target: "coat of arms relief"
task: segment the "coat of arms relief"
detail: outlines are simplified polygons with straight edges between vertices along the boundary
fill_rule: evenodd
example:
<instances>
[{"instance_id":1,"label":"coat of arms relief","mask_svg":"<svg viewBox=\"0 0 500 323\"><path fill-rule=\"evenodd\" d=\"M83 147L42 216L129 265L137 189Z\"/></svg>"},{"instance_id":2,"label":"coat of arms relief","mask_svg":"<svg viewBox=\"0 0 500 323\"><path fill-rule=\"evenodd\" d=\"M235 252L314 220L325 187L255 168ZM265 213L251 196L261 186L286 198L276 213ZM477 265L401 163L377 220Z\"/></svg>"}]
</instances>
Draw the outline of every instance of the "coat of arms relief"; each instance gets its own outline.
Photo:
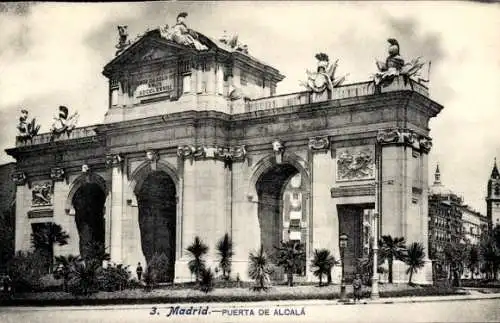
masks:
<instances>
[{"instance_id":1,"label":"coat of arms relief","mask_svg":"<svg viewBox=\"0 0 500 323\"><path fill-rule=\"evenodd\" d=\"M371 146L359 146L357 147L341 148L337 149L337 181L369 180L374 178L375 169L374 148Z\"/></svg>"}]
</instances>

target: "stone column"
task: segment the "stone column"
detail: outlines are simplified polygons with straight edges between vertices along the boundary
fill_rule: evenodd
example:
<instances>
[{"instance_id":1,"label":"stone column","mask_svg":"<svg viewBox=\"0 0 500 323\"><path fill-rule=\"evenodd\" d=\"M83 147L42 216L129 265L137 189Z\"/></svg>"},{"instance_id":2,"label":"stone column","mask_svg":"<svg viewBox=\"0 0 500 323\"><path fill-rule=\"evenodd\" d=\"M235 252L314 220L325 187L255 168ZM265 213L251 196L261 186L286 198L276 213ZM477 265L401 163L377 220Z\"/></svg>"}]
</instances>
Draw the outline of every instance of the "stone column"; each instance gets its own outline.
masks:
<instances>
[{"instance_id":1,"label":"stone column","mask_svg":"<svg viewBox=\"0 0 500 323\"><path fill-rule=\"evenodd\" d=\"M209 61L205 64L207 64L207 70L204 72L207 73L207 88L206 92L209 94L214 94L216 89L216 81L215 68L215 64L213 61Z\"/></svg>"},{"instance_id":2,"label":"stone column","mask_svg":"<svg viewBox=\"0 0 500 323\"><path fill-rule=\"evenodd\" d=\"M15 251L25 250L30 246L26 244L26 240L30 241L29 240L29 235L31 231L31 228L27 226L28 218L27 212L29 207L29 205L25 203L26 180L27 180L25 172L16 172L12 174L12 179L16 186L16 200L15 233ZM28 234L28 239L24 236Z\"/></svg>"},{"instance_id":3,"label":"stone column","mask_svg":"<svg viewBox=\"0 0 500 323\"><path fill-rule=\"evenodd\" d=\"M334 209L330 190L335 174L335 162L330 153L330 142L328 136L322 137L309 138L309 146L312 166L311 170L312 182L310 203L312 203L312 211L309 215L309 232L311 236L308 241L309 246L307 262L308 266L308 277L310 274L309 266L315 249L327 248L337 260L340 259L338 244L339 228L338 217ZM332 272L332 278L337 276Z\"/></svg>"},{"instance_id":4,"label":"stone column","mask_svg":"<svg viewBox=\"0 0 500 323\"><path fill-rule=\"evenodd\" d=\"M119 155L110 155L106 157L106 165L112 169L111 203L111 244L110 249L111 261L115 263L122 263L123 259L122 248L122 220L124 211L123 206L124 201L123 192L122 157Z\"/></svg>"},{"instance_id":5,"label":"stone column","mask_svg":"<svg viewBox=\"0 0 500 323\"><path fill-rule=\"evenodd\" d=\"M216 87L216 94L221 95L223 95L224 89L224 69L222 65L221 64L217 64L216 77L217 84Z\"/></svg>"}]
</instances>

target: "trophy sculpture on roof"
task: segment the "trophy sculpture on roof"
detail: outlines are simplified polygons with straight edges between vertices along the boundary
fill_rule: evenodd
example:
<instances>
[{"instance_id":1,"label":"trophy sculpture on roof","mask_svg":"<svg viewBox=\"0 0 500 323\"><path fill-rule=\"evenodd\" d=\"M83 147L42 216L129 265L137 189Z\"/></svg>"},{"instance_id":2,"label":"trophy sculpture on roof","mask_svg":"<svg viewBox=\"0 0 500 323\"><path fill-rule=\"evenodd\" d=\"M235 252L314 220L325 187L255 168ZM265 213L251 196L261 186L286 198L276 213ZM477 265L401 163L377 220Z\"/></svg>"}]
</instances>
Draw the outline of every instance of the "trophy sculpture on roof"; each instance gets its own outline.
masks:
<instances>
[{"instance_id":1,"label":"trophy sculpture on roof","mask_svg":"<svg viewBox=\"0 0 500 323\"><path fill-rule=\"evenodd\" d=\"M58 118L54 118L54 121L52 125L51 132L51 138L52 142L56 137L58 137L63 134L65 134L69 137L72 131L76 126L79 116L78 111L69 116L69 111L67 107L63 106L59 106L59 113Z\"/></svg>"},{"instance_id":2,"label":"trophy sculpture on roof","mask_svg":"<svg viewBox=\"0 0 500 323\"><path fill-rule=\"evenodd\" d=\"M34 117L29 123L28 120L28 111L24 109L21 110L21 115L19 118L19 123L17 127L18 131L18 135L17 136L21 142L25 142L33 139L33 137L37 135L40 128L40 125L36 123L36 119Z\"/></svg>"},{"instance_id":3,"label":"trophy sculpture on roof","mask_svg":"<svg viewBox=\"0 0 500 323\"><path fill-rule=\"evenodd\" d=\"M334 88L342 84L346 80L347 75L337 78L335 78L335 72L338 65L338 58L334 63L330 63L328 55L324 53L319 53L314 56L318 60L318 64L316 72L312 72L306 69L307 77L307 81L301 83L301 85L305 87L314 94L316 98L322 97L326 91L330 99L333 88Z\"/></svg>"},{"instance_id":4,"label":"trophy sculpture on roof","mask_svg":"<svg viewBox=\"0 0 500 323\"><path fill-rule=\"evenodd\" d=\"M416 77L421 81L428 82L428 77L425 79L419 77L419 72L426 62L421 61L421 57L417 57L407 64L400 54L400 47L398 41L392 37L387 40L389 44L388 51L389 56L386 58L385 62L376 60L376 64L379 71L372 76L377 89L390 85L396 77L403 76L405 84L409 83L411 77ZM430 71L430 61L428 66Z\"/></svg>"}]
</instances>

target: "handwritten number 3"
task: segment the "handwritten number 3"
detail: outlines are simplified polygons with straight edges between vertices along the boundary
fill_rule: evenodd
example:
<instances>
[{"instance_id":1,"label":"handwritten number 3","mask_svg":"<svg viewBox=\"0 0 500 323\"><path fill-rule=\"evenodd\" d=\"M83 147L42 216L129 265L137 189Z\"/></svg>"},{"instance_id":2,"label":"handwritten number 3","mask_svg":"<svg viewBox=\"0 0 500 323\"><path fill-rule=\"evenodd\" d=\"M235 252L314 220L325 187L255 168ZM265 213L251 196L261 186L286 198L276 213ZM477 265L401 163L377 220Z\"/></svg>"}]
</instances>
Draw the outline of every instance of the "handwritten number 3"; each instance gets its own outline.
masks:
<instances>
[{"instance_id":1,"label":"handwritten number 3","mask_svg":"<svg viewBox=\"0 0 500 323\"><path fill-rule=\"evenodd\" d=\"M152 307L152 312L151 310L150 315L154 315L157 314L157 307Z\"/></svg>"}]
</instances>

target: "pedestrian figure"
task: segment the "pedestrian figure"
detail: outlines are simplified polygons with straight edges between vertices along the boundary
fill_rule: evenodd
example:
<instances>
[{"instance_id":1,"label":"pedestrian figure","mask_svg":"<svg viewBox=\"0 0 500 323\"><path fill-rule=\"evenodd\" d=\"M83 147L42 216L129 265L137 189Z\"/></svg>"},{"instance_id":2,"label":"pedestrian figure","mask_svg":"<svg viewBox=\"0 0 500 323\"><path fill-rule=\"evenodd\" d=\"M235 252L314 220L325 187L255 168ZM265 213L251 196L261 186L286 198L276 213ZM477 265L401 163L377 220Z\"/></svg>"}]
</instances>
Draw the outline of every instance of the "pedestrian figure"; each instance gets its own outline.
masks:
<instances>
[{"instance_id":1,"label":"pedestrian figure","mask_svg":"<svg viewBox=\"0 0 500 323\"><path fill-rule=\"evenodd\" d=\"M140 262L139 262L136 270L137 276L139 281L141 281L142 273L143 273L143 269Z\"/></svg>"},{"instance_id":2,"label":"pedestrian figure","mask_svg":"<svg viewBox=\"0 0 500 323\"><path fill-rule=\"evenodd\" d=\"M353 287L354 302L359 301L361 300L362 292L362 281L360 277L360 274L356 274L355 278L352 283Z\"/></svg>"}]
</instances>

